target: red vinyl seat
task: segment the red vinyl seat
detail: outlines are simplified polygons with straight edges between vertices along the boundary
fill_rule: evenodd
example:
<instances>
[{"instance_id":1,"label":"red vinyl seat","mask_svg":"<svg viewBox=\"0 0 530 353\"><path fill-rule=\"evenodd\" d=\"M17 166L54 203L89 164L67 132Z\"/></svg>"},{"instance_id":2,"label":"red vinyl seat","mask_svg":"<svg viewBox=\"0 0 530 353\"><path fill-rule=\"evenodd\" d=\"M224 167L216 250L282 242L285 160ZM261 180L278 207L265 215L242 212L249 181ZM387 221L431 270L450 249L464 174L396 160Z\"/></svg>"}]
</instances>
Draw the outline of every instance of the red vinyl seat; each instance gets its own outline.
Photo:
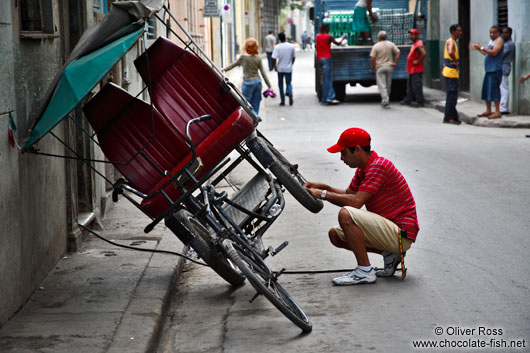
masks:
<instances>
[{"instance_id":1,"label":"red vinyl seat","mask_svg":"<svg viewBox=\"0 0 530 353\"><path fill-rule=\"evenodd\" d=\"M102 150L107 157L134 188L146 194L152 194L170 179L163 173L167 170L174 174L181 170L192 157L191 151L183 134L172 122L147 103L134 97L116 85L109 83L82 108L96 133ZM219 162L238 144L254 130L253 121L240 106L227 115L212 131L200 126L209 122L196 123L192 127L192 131L200 130L200 133L192 133L197 150L197 154L203 162L203 167L197 177L202 176ZM141 203L142 210L151 217L157 217L171 205L161 193L152 198L144 199ZM172 183L163 189L174 202L182 193Z\"/></svg>"},{"instance_id":2,"label":"red vinyl seat","mask_svg":"<svg viewBox=\"0 0 530 353\"><path fill-rule=\"evenodd\" d=\"M207 114L211 115L212 119L193 129L192 136L194 140L202 141L222 125L224 121L240 108L240 105L223 83L221 78L205 63L193 53L180 47L166 38L159 37L142 55L135 60L135 66L146 84L150 87L152 100L157 109L172 123L177 130L184 134L186 123L193 118ZM242 119L246 119L252 124L252 119L244 112ZM249 129L247 136L251 133L253 129Z\"/></svg>"}]
</instances>

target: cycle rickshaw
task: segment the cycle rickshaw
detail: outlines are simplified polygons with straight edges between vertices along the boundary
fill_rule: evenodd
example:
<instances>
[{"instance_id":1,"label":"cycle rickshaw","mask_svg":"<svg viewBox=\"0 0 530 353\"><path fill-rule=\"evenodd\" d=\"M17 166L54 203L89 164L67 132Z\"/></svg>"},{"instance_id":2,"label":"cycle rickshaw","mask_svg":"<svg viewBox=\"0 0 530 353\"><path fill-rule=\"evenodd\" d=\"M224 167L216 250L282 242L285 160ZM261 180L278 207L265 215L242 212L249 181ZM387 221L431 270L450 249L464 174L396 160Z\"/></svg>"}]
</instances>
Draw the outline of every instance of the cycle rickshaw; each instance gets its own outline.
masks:
<instances>
[{"instance_id":1,"label":"cycle rickshaw","mask_svg":"<svg viewBox=\"0 0 530 353\"><path fill-rule=\"evenodd\" d=\"M284 187L307 209L316 213L324 206L303 188L304 180L296 166L289 163L257 129L258 122L251 107L238 90L208 58L182 27L185 38L180 38L182 46L162 37L158 38L133 62L149 93L150 102L144 101L112 83L107 83L82 107L93 131L85 131L100 147L108 160L113 164L123 177L113 183L113 200L122 195L149 217L150 222L145 228L146 234L162 221L185 244L189 245L216 273L233 286L240 286L246 279L264 296L305 333L312 329L311 323L302 310L278 282L279 273L271 270L265 262L266 257L276 254L286 246L286 241L276 248L263 246L262 236L280 215L285 206ZM46 107L23 150L39 154L35 142L55 124L47 117L53 114L55 101L62 102L61 87L65 74L70 68L76 78L87 70L98 70L85 96L115 62L111 60L99 66L95 64L112 54L118 60L142 36L147 18L158 15L163 2L159 0L159 7L150 7L139 1L115 3L112 10L93 33L111 32L97 46L97 38L82 39L73 51L78 57L68 63ZM255 175L233 196L215 189L240 163L246 163L255 170ZM83 50L83 45L91 47L92 51ZM79 104L83 95L71 104ZM164 7L165 13L178 23ZM101 161L88 160L88 164Z\"/></svg>"}]
</instances>

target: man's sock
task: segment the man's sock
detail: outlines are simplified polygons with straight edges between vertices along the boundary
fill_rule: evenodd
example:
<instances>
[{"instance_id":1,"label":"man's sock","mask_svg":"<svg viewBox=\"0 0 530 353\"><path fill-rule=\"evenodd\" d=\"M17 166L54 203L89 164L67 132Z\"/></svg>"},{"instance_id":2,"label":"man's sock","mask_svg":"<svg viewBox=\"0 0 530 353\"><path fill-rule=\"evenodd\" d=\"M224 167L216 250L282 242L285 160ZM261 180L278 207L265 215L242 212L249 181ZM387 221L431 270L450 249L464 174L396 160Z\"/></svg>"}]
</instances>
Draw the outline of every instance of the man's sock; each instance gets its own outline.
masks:
<instances>
[{"instance_id":1,"label":"man's sock","mask_svg":"<svg viewBox=\"0 0 530 353\"><path fill-rule=\"evenodd\" d=\"M358 265L358 268L366 272L368 272L372 270L372 266L371 265L367 266L364 266Z\"/></svg>"}]
</instances>

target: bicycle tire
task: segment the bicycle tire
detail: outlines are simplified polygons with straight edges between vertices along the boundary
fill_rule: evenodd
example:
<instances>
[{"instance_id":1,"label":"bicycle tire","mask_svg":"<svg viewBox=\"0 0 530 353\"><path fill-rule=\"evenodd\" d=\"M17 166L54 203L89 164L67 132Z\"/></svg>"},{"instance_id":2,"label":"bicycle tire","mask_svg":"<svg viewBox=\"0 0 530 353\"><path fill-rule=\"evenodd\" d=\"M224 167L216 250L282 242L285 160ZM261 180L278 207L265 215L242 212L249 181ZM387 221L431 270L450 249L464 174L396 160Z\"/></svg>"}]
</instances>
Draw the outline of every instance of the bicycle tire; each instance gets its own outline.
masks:
<instances>
[{"instance_id":1,"label":"bicycle tire","mask_svg":"<svg viewBox=\"0 0 530 353\"><path fill-rule=\"evenodd\" d=\"M305 208L314 213L318 213L324 206L322 201L316 198L304 188L305 178L298 172L297 168L290 163L273 145L263 138L259 137L262 144L266 145L273 155L274 159L273 163L269 166L269 170L275 175L278 180L300 204L302 204Z\"/></svg>"},{"instance_id":2,"label":"bicycle tire","mask_svg":"<svg viewBox=\"0 0 530 353\"><path fill-rule=\"evenodd\" d=\"M222 242L228 255L245 275L248 280L258 292L262 294L283 314L291 321L305 332L311 332L312 328L312 324L302 310L281 285L277 281L273 274L266 264L260 259L256 261L253 259L254 255L252 253L244 251L232 241L228 239Z\"/></svg>"},{"instance_id":3,"label":"bicycle tire","mask_svg":"<svg viewBox=\"0 0 530 353\"><path fill-rule=\"evenodd\" d=\"M233 286L239 286L244 283L245 277L237 265L232 264L223 252L218 248L215 240L210 231L201 224L191 213L184 209L181 209L174 214L176 221L176 226L179 232L189 232L193 238L190 244L200 258L204 260L210 267L214 271L226 281Z\"/></svg>"}]
</instances>

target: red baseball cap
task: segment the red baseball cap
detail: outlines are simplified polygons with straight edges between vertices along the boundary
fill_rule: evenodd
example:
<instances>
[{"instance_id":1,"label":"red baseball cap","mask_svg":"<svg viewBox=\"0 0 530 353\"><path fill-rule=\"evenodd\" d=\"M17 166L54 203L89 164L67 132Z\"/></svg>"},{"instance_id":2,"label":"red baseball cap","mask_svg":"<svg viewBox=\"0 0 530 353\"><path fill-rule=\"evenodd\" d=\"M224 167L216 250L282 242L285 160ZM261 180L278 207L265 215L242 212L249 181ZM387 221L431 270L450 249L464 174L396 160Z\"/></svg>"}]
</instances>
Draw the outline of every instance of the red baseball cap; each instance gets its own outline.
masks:
<instances>
[{"instance_id":1,"label":"red baseball cap","mask_svg":"<svg viewBox=\"0 0 530 353\"><path fill-rule=\"evenodd\" d=\"M419 31L416 29L412 29L408 31L408 33L417 34L419 34Z\"/></svg>"},{"instance_id":2,"label":"red baseball cap","mask_svg":"<svg viewBox=\"0 0 530 353\"><path fill-rule=\"evenodd\" d=\"M353 147L358 145L362 147L370 145L371 138L369 134L365 130L358 128L350 128L342 132L337 143L327 149L331 153L335 153L340 152L346 148Z\"/></svg>"}]
</instances>

